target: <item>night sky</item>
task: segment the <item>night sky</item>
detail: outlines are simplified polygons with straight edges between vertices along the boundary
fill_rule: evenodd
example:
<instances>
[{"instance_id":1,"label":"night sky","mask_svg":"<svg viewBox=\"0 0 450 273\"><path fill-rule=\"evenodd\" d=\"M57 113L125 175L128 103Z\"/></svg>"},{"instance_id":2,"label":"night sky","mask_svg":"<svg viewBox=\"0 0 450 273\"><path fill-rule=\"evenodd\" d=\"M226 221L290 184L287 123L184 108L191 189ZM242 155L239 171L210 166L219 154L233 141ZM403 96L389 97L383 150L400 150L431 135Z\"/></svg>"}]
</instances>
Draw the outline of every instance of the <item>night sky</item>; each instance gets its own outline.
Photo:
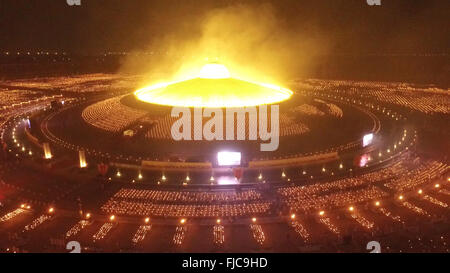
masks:
<instances>
[{"instance_id":1,"label":"night sky","mask_svg":"<svg viewBox=\"0 0 450 273\"><path fill-rule=\"evenodd\" d=\"M331 0L289 1L285 0L267 1L211 0L166 0L162 1L142 0L81 0L81 6L68 6L65 0L0 0L0 50L26 50L45 49L64 50L70 52L89 52L142 50L158 44L158 40L168 35L176 35L178 39L191 39L199 35L201 31L200 25L206 14L211 11L233 5L242 5L257 9L262 4L270 4L280 22L280 28L289 29L294 36L298 31L304 35L317 38L330 43L330 54L399 53L403 54L426 53L448 53L450 46L450 1L446 0L410 0L404 1L382 0L382 6L368 6L365 0Z\"/></svg>"}]
</instances>

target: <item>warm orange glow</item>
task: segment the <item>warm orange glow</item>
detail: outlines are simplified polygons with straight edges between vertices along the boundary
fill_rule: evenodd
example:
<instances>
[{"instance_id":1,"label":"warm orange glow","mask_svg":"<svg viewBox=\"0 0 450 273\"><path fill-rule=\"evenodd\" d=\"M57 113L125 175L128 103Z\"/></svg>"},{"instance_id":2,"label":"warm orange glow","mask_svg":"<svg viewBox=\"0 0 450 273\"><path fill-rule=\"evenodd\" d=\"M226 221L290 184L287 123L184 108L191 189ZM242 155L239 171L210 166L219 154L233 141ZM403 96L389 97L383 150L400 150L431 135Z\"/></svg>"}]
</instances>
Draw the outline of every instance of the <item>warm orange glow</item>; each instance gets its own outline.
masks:
<instances>
[{"instance_id":1,"label":"warm orange glow","mask_svg":"<svg viewBox=\"0 0 450 273\"><path fill-rule=\"evenodd\" d=\"M420 194L424 193L423 192L422 189L419 189L418 192Z\"/></svg>"},{"instance_id":2,"label":"warm orange glow","mask_svg":"<svg viewBox=\"0 0 450 273\"><path fill-rule=\"evenodd\" d=\"M440 184L435 184L435 188L439 188L440 186Z\"/></svg>"},{"instance_id":3,"label":"warm orange glow","mask_svg":"<svg viewBox=\"0 0 450 273\"><path fill-rule=\"evenodd\" d=\"M114 221L115 219L115 215L111 215L109 219L111 220L109 221Z\"/></svg>"},{"instance_id":4,"label":"warm orange glow","mask_svg":"<svg viewBox=\"0 0 450 273\"><path fill-rule=\"evenodd\" d=\"M291 214L291 219L295 219L296 215L295 214Z\"/></svg>"},{"instance_id":5,"label":"warm orange glow","mask_svg":"<svg viewBox=\"0 0 450 273\"><path fill-rule=\"evenodd\" d=\"M375 204L375 206L380 206L380 202L378 201L376 201Z\"/></svg>"},{"instance_id":6,"label":"warm orange glow","mask_svg":"<svg viewBox=\"0 0 450 273\"><path fill-rule=\"evenodd\" d=\"M84 168L87 167L86 157L85 155L85 151L83 150L79 150L79 156L80 168Z\"/></svg>"},{"instance_id":7,"label":"warm orange glow","mask_svg":"<svg viewBox=\"0 0 450 273\"><path fill-rule=\"evenodd\" d=\"M49 144L48 143L44 143L43 145L44 153L44 158L47 159L51 159L52 157L52 155Z\"/></svg>"},{"instance_id":8,"label":"warm orange glow","mask_svg":"<svg viewBox=\"0 0 450 273\"><path fill-rule=\"evenodd\" d=\"M319 212L319 215L322 216L326 213L322 210L322 211Z\"/></svg>"},{"instance_id":9,"label":"warm orange glow","mask_svg":"<svg viewBox=\"0 0 450 273\"><path fill-rule=\"evenodd\" d=\"M218 224L222 223L221 222L221 219L217 219L216 222Z\"/></svg>"},{"instance_id":10,"label":"warm orange glow","mask_svg":"<svg viewBox=\"0 0 450 273\"><path fill-rule=\"evenodd\" d=\"M145 87L134 92L134 94L139 100L150 103L169 106L218 108L225 107L238 107L264 105L283 101L289 98L293 92L285 88L270 84L252 81L231 77L229 71L223 64L205 64L196 77L191 77L185 80L157 84Z\"/></svg>"},{"instance_id":11,"label":"warm orange glow","mask_svg":"<svg viewBox=\"0 0 450 273\"><path fill-rule=\"evenodd\" d=\"M350 206L349 209L349 211L354 211L354 207L352 206Z\"/></svg>"},{"instance_id":12,"label":"warm orange glow","mask_svg":"<svg viewBox=\"0 0 450 273\"><path fill-rule=\"evenodd\" d=\"M85 215L86 219L88 219L92 216L91 215L90 213L86 213L86 217Z\"/></svg>"},{"instance_id":13,"label":"warm orange glow","mask_svg":"<svg viewBox=\"0 0 450 273\"><path fill-rule=\"evenodd\" d=\"M399 200L403 200L404 196L403 198L403 195L400 195L399 198Z\"/></svg>"},{"instance_id":14,"label":"warm orange glow","mask_svg":"<svg viewBox=\"0 0 450 273\"><path fill-rule=\"evenodd\" d=\"M181 224L185 224L186 220L185 218L182 218L180 221Z\"/></svg>"},{"instance_id":15,"label":"warm orange glow","mask_svg":"<svg viewBox=\"0 0 450 273\"><path fill-rule=\"evenodd\" d=\"M54 208L52 207L48 209L48 211L49 213L53 213L54 212Z\"/></svg>"},{"instance_id":16,"label":"warm orange glow","mask_svg":"<svg viewBox=\"0 0 450 273\"><path fill-rule=\"evenodd\" d=\"M144 221L146 224L149 223L150 219L149 217L146 217Z\"/></svg>"},{"instance_id":17,"label":"warm orange glow","mask_svg":"<svg viewBox=\"0 0 450 273\"><path fill-rule=\"evenodd\" d=\"M252 222L256 222L257 219L254 217L252 218Z\"/></svg>"}]
</instances>

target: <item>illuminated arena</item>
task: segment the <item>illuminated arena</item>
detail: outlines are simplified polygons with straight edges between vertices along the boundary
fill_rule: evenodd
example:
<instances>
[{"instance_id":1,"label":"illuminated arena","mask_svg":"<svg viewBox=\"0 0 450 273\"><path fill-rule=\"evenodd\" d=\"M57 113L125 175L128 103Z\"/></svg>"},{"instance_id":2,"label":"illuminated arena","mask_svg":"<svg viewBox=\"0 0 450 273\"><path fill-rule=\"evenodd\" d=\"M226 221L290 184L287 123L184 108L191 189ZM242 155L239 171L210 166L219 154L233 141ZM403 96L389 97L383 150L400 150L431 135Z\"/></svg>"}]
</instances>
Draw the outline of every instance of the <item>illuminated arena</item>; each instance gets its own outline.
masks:
<instances>
[{"instance_id":1,"label":"illuminated arena","mask_svg":"<svg viewBox=\"0 0 450 273\"><path fill-rule=\"evenodd\" d=\"M0 1L0 254L5 253L142 253L146 255L120 255L132 260L107 259L107 255L98 255L89 262L108 272L108 267L143 265L150 270L161 267L170 272L288 272L294 268L305 268L305 262L322 269L322 257L302 259L301 253L450 253L450 36L449 19L450 1L370 0L347 1L247 0L129 0L125 1L35 0L31 1ZM55 261L25 261L25 255L6 255L14 270L25 264L50 270ZM346 270L361 269L348 254L326 262L335 271L340 264ZM418 264L394 258L405 272L405 266ZM80 265L85 272L87 263L71 261L63 264ZM81 259L90 255L57 255ZM357 258L374 259L378 255L361 255Z\"/></svg>"},{"instance_id":2,"label":"illuminated arena","mask_svg":"<svg viewBox=\"0 0 450 273\"><path fill-rule=\"evenodd\" d=\"M420 151L420 124L410 121L413 115L433 124L435 117L449 114L448 95L443 91L410 85L378 82L362 82L311 80L292 81L288 85L291 91L258 85L259 91L286 97L272 97L280 107L280 146L276 152L261 152L254 142L173 141L170 135L170 126L174 120L170 115L169 98L172 105L190 105L195 102L179 97L173 103L175 87L144 88L134 93L130 87L137 77L91 74L67 78L63 77L8 81L2 108L2 141L5 153L1 174L2 209L0 227L14 236L32 236L22 248L32 251L44 240L49 240L54 247L74 239L83 242L88 252L111 250L132 251L249 251L314 252L342 250L357 251L356 242L366 240L368 235L397 238L406 226L417 226L423 229L445 227L448 220L449 192L449 166L444 157L428 155ZM427 251L447 251L448 233L443 229ZM35 86L51 85L62 82L60 92L43 96L39 91L24 91ZM417 244L410 239L410 244L392 242L391 251L396 252ZM219 106L212 96L201 101L206 106ZM2 239L1 244L9 247L14 237ZM429 94L425 104L419 94ZM176 88L190 88L187 82ZM254 100L258 104L271 102ZM423 225L423 220L434 225ZM103 91L106 82L110 87Z\"/></svg>"}]
</instances>

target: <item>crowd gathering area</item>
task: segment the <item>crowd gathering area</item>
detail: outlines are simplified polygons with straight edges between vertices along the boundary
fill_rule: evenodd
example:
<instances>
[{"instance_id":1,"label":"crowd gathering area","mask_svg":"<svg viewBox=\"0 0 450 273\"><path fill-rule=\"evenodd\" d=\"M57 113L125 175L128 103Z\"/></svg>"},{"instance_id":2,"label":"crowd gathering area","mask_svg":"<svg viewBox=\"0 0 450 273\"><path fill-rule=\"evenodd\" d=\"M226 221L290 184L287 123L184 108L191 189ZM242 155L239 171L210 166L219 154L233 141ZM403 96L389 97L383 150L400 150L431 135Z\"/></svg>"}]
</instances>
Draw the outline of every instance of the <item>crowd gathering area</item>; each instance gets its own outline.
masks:
<instances>
[{"instance_id":1,"label":"crowd gathering area","mask_svg":"<svg viewBox=\"0 0 450 273\"><path fill-rule=\"evenodd\" d=\"M114 74L87 74L74 76L9 80L0 84L0 252L66 252L67 241L79 241L83 252L368 252L367 243L374 240L380 243L382 252L450 252L450 167L448 155L448 123L450 111L449 91L437 87L402 83L341 81L312 79L291 81L290 86L301 99L280 113L280 151L272 154L251 154L243 166L236 167L243 177L235 178L231 167L228 171L236 183L220 184L220 173L204 159L199 162L187 162L164 155L173 119L168 113L153 114L143 108L135 107L126 101L140 77ZM342 141L331 140L329 145L302 145L295 142L313 140L323 124L353 122L352 109L364 118L364 123L331 134L335 136L342 134ZM372 132L377 142L368 147L361 147L361 137L366 132ZM140 149L132 150L146 141L163 144ZM87 141L85 128L99 144ZM136 134L129 140L123 133L128 130ZM430 143L439 143L441 149L433 150ZM336 128L323 128L323 135Z\"/></svg>"}]
</instances>

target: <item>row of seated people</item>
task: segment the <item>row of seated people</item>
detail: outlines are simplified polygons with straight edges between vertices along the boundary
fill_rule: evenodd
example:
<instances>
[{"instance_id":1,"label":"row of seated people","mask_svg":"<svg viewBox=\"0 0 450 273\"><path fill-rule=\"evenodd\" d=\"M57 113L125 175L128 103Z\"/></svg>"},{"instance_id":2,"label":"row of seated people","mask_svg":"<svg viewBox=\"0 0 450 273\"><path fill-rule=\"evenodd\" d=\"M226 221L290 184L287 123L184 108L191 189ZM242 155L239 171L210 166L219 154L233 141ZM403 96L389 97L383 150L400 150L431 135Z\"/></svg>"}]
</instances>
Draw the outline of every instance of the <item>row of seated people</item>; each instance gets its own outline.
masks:
<instances>
[{"instance_id":1,"label":"row of seated people","mask_svg":"<svg viewBox=\"0 0 450 273\"><path fill-rule=\"evenodd\" d=\"M313 213L321 209L327 209L347 206L350 204L355 204L381 198L388 196L388 194L375 186L368 186L362 189L354 190L342 191L321 195L313 195L297 196L293 193L292 197L287 197L282 201L289 207L291 211L306 212ZM284 192L289 194L289 188Z\"/></svg>"},{"instance_id":2,"label":"row of seated people","mask_svg":"<svg viewBox=\"0 0 450 273\"><path fill-rule=\"evenodd\" d=\"M405 177L410 177L412 181L414 176L416 180L423 181L423 178L430 179L434 178L435 176L429 175L431 171L435 174L444 172L448 168L445 164L433 161L430 162L426 161L421 164L409 164L404 161L400 161L386 168L353 177L345 178L329 182L323 182L305 186L295 186L280 188L277 190L278 194L284 197L288 197L305 198L312 195L316 195L341 190L346 190L357 187L377 183L383 183L388 181L385 185L386 187L398 190L402 189L404 184L410 184Z\"/></svg>"},{"instance_id":3,"label":"row of seated people","mask_svg":"<svg viewBox=\"0 0 450 273\"><path fill-rule=\"evenodd\" d=\"M444 163L432 160L425 163L418 168L411 170L404 174L386 183L385 186L394 190L398 191L409 190L421 185L439 176L444 173L450 169L449 165Z\"/></svg>"},{"instance_id":4,"label":"row of seated people","mask_svg":"<svg viewBox=\"0 0 450 273\"><path fill-rule=\"evenodd\" d=\"M75 92L79 93L94 92L100 92L102 91L109 92L113 89L121 88L128 89L134 84L132 79L136 79L137 76L127 76L116 74L93 73L91 74L76 75L56 77L45 77L21 79L7 80L3 83L11 86L20 87L21 89L28 88L35 88L53 90L57 89L63 92Z\"/></svg>"},{"instance_id":5,"label":"row of seated people","mask_svg":"<svg viewBox=\"0 0 450 273\"><path fill-rule=\"evenodd\" d=\"M406 84L394 83L370 82L331 81L315 80L309 80L304 86L320 92L328 92L341 95L345 97L356 97L362 93L361 90L364 90L364 96L373 98L381 102L392 103L416 110L425 113L450 113L450 109L447 90L430 87L429 88L417 87Z\"/></svg>"},{"instance_id":6,"label":"row of seated people","mask_svg":"<svg viewBox=\"0 0 450 273\"><path fill-rule=\"evenodd\" d=\"M21 107L27 106L31 106L36 103L47 101L51 101L53 99L61 97L57 95L51 96L43 96L43 94L39 92L34 91L22 90L15 90L1 89L0 87L0 110L4 110Z\"/></svg>"},{"instance_id":7,"label":"row of seated people","mask_svg":"<svg viewBox=\"0 0 450 273\"><path fill-rule=\"evenodd\" d=\"M330 153L342 151L357 147L361 144L359 140L337 146L329 148L319 151L303 153L298 153L286 155L271 157L263 157L253 158L254 161L268 160L279 159L285 159L301 157L305 157L316 156L320 157L326 154L330 154Z\"/></svg>"},{"instance_id":8,"label":"row of seated people","mask_svg":"<svg viewBox=\"0 0 450 273\"><path fill-rule=\"evenodd\" d=\"M121 188L113 197L114 199L131 200L144 200L154 202L189 202L187 203L196 202L196 203L203 202L230 202L249 201L253 201L261 199L261 194L254 190L250 190L239 192L232 191L220 192L204 192L182 191L171 191L149 190Z\"/></svg>"},{"instance_id":9,"label":"row of seated people","mask_svg":"<svg viewBox=\"0 0 450 273\"><path fill-rule=\"evenodd\" d=\"M304 104L296 107L291 111L298 112L299 112L305 115L313 115L324 116L326 113L339 118L343 117L343 112L341 108L336 105L335 104L326 102L320 99L314 99L314 101L323 105L326 107L324 111L319 110L316 106L307 104Z\"/></svg>"},{"instance_id":10,"label":"row of seated people","mask_svg":"<svg viewBox=\"0 0 450 273\"><path fill-rule=\"evenodd\" d=\"M386 194L379 189L373 186L374 184L398 177L408 172L409 167L401 162L397 162L389 167L354 177L350 177L328 182L316 183L311 185L301 186L295 186L285 187L277 189L277 194L288 203L289 206L299 209L308 210L313 208L315 203L316 205L322 203L323 208L332 204L336 206L339 204L343 205L353 203L347 198L352 198L351 195L358 191L362 193L369 193L368 197L376 197L385 196ZM359 197L367 196L363 194ZM366 188L359 189L364 186ZM337 199L342 198L341 201Z\"/></svg>"},{"instance_id":11,"label":"row of seated people","mask_svg":"<svg viewBox=\"0 0 450 273\"><path fill-rule=\"evenodd\" d=\"M83 110L82 115L83 119L88 123L96 127L107 131L114 132L119 132L140 118L146 115L147 112L140 110L134 109L124 105L120 101L121 97L114 97L109 99L98 102L87 107Z\"/></svg>"},{"instance_id":12,"label":"row of seated people","mask_svg":"<svg viewBox=\"0 0 450 273\"><path fill-rule=\"evenodd\" d=\"M33 91L19 90L11 90L3 88L0 88L0 106L4 107L13 105L28 101L31 97L38 96L42 95L37 92Z\"/></svg>"},{"instance_id":13,"label":"row of seated people","mask_svg":"<svg viewBox=\"0 0 450 273\"><path fill-rule=\"evenodd\" d=\"M248 216L253 216L266 214L269 210L271 206L271 202L258 202L218 205L195 205L157 204L143 200L127 201L121 201L110 199L101 208L103 212L122 215L168 217L187 217L191 218L202 217L225 217Z\"/></svg>"},{"instance_id":14,"label":"row of seated people","mask_svg":"<svg viewBox=\"0 0 450 273\"><path fill-rule=\"evenodd\" d=\"M146 132L146 137L150 139L172 139L171 130L173 123L178 120L178 117L171 117L170 115L166 115L161 117L145 117L140 120L143 122L154 124L155 125ZM309 128L301 122L297 121L292 117L285 113L280 113L280 137L287 136L300 135L309 132ZM249 140L249 125L248 118L246 118L245 138ZM224 127L223 132L225 132L226 120L224 115L223 125ZM203 125L211 118L203 118L202 123ZM243 129L240 128L235 131L235 135L237 133L236 131Z\"/></svg>"},{"instance_id":15,"label":"row of seated people","mask_svg":"<svg viewBox=\"0 0 450 273\"><path fill-rule=\"evenodd\" d=\"M329 109L330 114L332 114L332 115L340 118L343 117L343 112L341 108L336 105L332 103L327 103L327 105Z\"/></svg>"},{"instance_id":16,"label":"row of seated people","mask_svg":"<svg viewBox=\"0 0 450 273\"><path fill-rule=\"evenodd\" d=\"M281 137L286 136L291 136L304 134L310 131L310 130L307 125L301 122L296 120L292 117L289 115L285 113L281 113L280 116L280 135Z\"/></svg>"},{"instance_id":17,"label":"row of seated people","mask_svg":"<svg viewBox=\"0 0 450 273\"><path fill-rule=\"evenodd\" d=\"M308 186L298 186L281 188L276 191L285 201L291 209L307 211L319 207L323 208L330 207L337 207L349 204L380 198L389 195L377 187L373 185L373 183L389 181L383 185L396 191L411 189L419 185L427 182L448 170L449 166L440 162L432 161L427 161L411 169L402 163L398 163L388 168L356 177L337 180L332 182L324 183L319 183ZM366 187L361 189L361 185Z\"/></svg>"}]
</instances>

